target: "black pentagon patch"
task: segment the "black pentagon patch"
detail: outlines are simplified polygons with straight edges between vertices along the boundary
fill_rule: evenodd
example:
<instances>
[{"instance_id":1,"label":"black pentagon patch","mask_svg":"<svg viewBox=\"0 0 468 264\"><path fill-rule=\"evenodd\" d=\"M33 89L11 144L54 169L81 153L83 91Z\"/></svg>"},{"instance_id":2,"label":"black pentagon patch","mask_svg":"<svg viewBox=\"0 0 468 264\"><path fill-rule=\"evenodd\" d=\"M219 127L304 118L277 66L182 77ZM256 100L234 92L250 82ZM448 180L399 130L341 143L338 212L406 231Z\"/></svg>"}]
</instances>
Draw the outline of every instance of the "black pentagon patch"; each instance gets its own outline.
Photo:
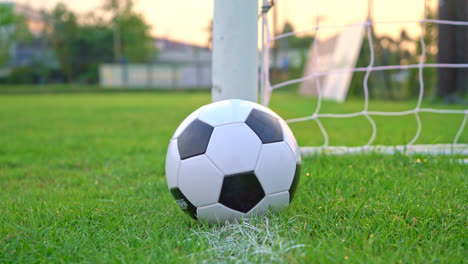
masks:
<instances>
[{"instance_id":1,"label":"black pentagon patch","mask_svg":"<svg viewBox=\"0 0 468 264\"><path fill-rule=\"evenodd\" d=\"M230 175L224 177L222 188L219 200L220 203L234 210L246 213L256 205L260 201L264 198L265 194L263 189L261 185L253 171L242 173Z\"/></svg>"},{"instance_id":2,"label":"black pentagon patch","mask_svg":"<svg viewBox=\"0 0 468 264\"><path fill-rule=\"evenodd\" d=\"M196 212L196 208L182 193L179 189L179 188L175 187L177 188L172 188L170 189L171 193L175 199L176 202L179 207L186 213L191 217L196 220L197 219Z\"/></svg>"},{"instance_id":3,"label":"black pentagon patch","mask_svg":"<svg viewBox=\"0 0 468 264\"><path fill-rule=\"evenodd\" d=\"M282 128L280 123L278 119L274 116L265 112L255 109L253 109L249 115L245 123L254 131L261 140L263 144L283 141L283 137Z\"/></svg>"},{"instance_id":4,"label":"black pentagon patch","mask_svg":"<svg viewBox=\"0 0 468 264\"><path fill-rule=\"evenodd\" d=\"M179 153L182 160L198 155L205 153L212 133L214 128L208 124L207 124L197 119L190 123L187 127L180 135L177 140Z\"/></svg>"},{"instance_id":5,"label":"black pentagon patch","mask_svg":"<svg viewBox=\"0 0 468 264\"><path fill-rule=\"evenodd\" d=\"M301 164L297 164L296 167L295 175L294 176L293 181L289 190L290 198L290 204L293 199L296 192L297 188L299 184L300 178Z\"/></svg>"}]
</instances>

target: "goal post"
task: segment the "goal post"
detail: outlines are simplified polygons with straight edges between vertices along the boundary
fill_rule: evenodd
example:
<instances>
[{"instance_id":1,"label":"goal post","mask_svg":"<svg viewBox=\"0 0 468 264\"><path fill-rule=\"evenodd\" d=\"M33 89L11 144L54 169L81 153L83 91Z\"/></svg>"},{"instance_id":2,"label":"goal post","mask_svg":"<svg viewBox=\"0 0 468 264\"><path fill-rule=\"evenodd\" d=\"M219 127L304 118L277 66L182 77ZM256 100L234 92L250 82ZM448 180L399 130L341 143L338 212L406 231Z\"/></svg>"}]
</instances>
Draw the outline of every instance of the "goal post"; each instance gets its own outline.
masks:
<instances>
[{"instance_id":1,"label":"goal post","mask_svg":"<svg viewBox=\"0 0 468 264\"><path fill-rule=\"evenodd\" d=\"M284 81L271 85L267 74L266 79L262 84L262 90L265 90L263 105L268 106L271 94L274 90L291 85L302 86L304 93L304 87L312 95L316 97L316 104L306 116L297 116L285 121L289 123L295 123L309 121L315 122L323 137L324 145L312 146L301 146L302 155L314 155L318 153L336 154L338 155L348 153L352 154L373 152L385 154L393 154L399 152L410 154L419 154L450 155L455 154L468 155L468 144L459 141L468 124L468 108L462 109L436 109L425 107L422 103L423 96L426 89L423 78L423 69L430 68L468 69L468 63L431 63L426 60L425 25L429 23L440 25L448 25L460 27L468 27L468 21L456 21L432 19L427 16L427 6L428 0L423 1L424 14L422 19L411 21L374 21L370 14L373 6L373 0L368 0L368 18L356 23L344 24L328 24L324 25L316 19L315 24L304 30L283 33L278 35L270 35L268 19L263 24L266 34L266 41L262 44L265 55L262 62L265 66L267 73L269 69L269 48L274 41L306 33L311 33L316 37L311 49L318 54L312 54L309 67L301 77ZM410 69L417 71L418 91L417 102L414 108L404 111L399 110L373 111L369 109L369 103L371 99L369 95L369 78L372 73L393 70L403 71ZM410 64L378 65L374 63L376 57L381 56L374 48L373 38L375 34L373 27L377 24L394 25L392 24L411 23L419 24L421 34L418 39L420 50L417 61ZM333 63L332 58L345 56L351 54L345 48L340 52L334 51L324 52L319 46L319 33L325 29L336 29L342 31L341 35L346 36L348 30L358 43L362 42L369 47L369 64L364 67L356 67L353 55L347 60L351 63ZM347 88L344 81L339 84L344 89L331 89L325 79L334 78L340 75L351 75L358 72L365 74L362 84L364 103L360 110L348 113L328 112L322 106L322 100L331 99L338 101L344 101ZM322 120L329 119L337 119L342 120L356 117L365 118L372 129L372 133L364 145L358 146L343 145L334 146L329 144L330 128L323 125ZM461 117L462 121L457 126L454 138L446 144L415 144L421 136L423 127L420 115L424 113L455 115ZM405 116L414 116L417 125L415 133L410 140L401 145L379 145L375 143L379 127L374 118L381 117L395 117L399 118ZM317 19L319 16L319 3L327 0L315 0L316 4ZM341 67L318 67L324 64L337 65ZM353 33L352 28L359 29L357 33ZM367 41L362 41L362 35L366 36ZM330 48L329 42L325 47ZM341 37L338 33L336 38ZM330 57L328 62L326 57ZM348 35L347 40L351 39Z\"/></svg>"},{"instance_id":2,"label":"goal post","mask_svg":"<svg viewBox=\"0 0 468 264\"><path fill-rule=\"evenodd\" d=\"M258 98L258 1L248 0L214 0L213 36L212 80L212 102L229 99L242 99L258 103Z\"/></svg>"}]
</instances>

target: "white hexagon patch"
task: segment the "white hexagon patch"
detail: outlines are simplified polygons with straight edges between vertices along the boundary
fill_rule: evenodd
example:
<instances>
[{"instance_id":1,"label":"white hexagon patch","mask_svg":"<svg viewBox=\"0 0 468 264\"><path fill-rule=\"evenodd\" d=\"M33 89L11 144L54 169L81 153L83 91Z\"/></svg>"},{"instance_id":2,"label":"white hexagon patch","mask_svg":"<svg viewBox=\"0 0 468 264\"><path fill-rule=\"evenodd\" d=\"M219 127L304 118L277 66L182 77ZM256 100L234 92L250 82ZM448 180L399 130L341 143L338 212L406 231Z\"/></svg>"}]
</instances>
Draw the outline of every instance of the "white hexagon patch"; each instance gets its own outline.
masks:
<instances>
[{"instance_id":1,"label":"white hexagon patch","mask_svg":"<svg viewBox=\"0 0 468 264\"><path fill-rule=\"evenodd\" d=\"M285 142L277 142L279 143L264 144L262 149L255 172L256 175L263 187L266 194L278 193L279 192L288 191L293 181L296 167L296 161L292 152Z\"/></svg>"},{"instance_id":2,"label":"white hexagon patch","mask_svg":"<svg viewBox=\"0 0 468 264\"><path fill-rule=\"evenodd\" d=\"M216 127L213 132L207 149L206 154L215 164L221 171L225 175L227 175L244 172L253 171L255 168L262 144L257 135L244 123L239 123L237 124L233 124Z\"/></svg>"},{"instance_id":3,"label":"white hexagon patch","mask_svg":"<svg viewBox=\"0 0 468 264\"><path fill-rule=\"evenodd\" d=\"M252 109L253 109L253 105L247 101L237 100L226 100L208 105L199 113L198 118L203 121L215 127L218 126L235 123L244 122Z\"/></svg>"},{"instance_id":4,"label":"white hexagon patch","mask_svg":"<svg viewBox=\"0 0 468 264\"><path fill-rule=\"evenodd\" d=\"M218 201L224 176L205 155L200 155L182 161L180 167L179 171L178 186L182 192L191 203L197 207L216 203Z\"/></svg>"}]
</instances>

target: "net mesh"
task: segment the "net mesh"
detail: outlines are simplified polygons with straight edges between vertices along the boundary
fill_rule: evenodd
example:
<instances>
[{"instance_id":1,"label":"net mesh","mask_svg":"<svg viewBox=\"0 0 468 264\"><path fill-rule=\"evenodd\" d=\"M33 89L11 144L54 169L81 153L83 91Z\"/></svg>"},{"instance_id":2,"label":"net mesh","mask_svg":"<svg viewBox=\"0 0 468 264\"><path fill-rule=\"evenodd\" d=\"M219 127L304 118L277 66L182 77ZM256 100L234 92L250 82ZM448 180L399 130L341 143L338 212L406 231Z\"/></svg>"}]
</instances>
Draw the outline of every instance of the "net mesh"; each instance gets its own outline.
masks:
<instances>
[{"instance_id":1,"label":"net mesh","mask_svg":"<svg viewBox=\"0 0 468 264\"><path fill-rule=\"evenodd\" d=\"M262 79L262 104L268 106L273 91L282 87L315 79L317 92L317 106L311 115L289 119L285 122L293 123L311 120L315 121L324 138L324 144L320 146L301 146L302 155L311 155L317 153L339 154L350 153L375 152L387 154L392 154L396 152L402 152L410 154L419 153L436 154L459 154L468 155L468 144L458 142L467 122L468 116L468 109L461 110L439 109L421 107L424 93L423 68L468 68L468 64L434 63L425 63L426 55L426 47L424 39L425 24L430 23L460 26L468 26L468 21L452 21L427 18L427 1L424 1L424 14L421 20L413 21L375 21L369 16L365 22L341 25L320 25L318 15L313 27L304 30L286 33L272 36L268 17L264 15L262 21ZM316 40L320 33L321 29L328 28L334 29L339 28L357 27L358 26L365 26L370 53L370 61L367 67L363 67L326 71L316 71L309 75L271 85L269 73L270 66L270 48L274 41L309 32L313 32ZM419 90L418 100L414 109L403 111L369 111L369 88L368 83L371 73L376 71L401 70L418 68ZM404 23L418 23L421 28L420 42L422 51L418 64L374 66L375 58L375 53L371 26L378 24L401 24ZM321 112L321 108L323 99L321 85L318 77L336 74L348 73L365 72L363 84L364 96L364 105L362 111L343 114ZM372 127L372 133L366 144L354 147L348 146L330 146L328 133L321 121L324 118L344 118L365 117ZM429 113L465 115L451 144L432 144L416 145L415 143L421 135L422 125L420 114L425 112ZM377 132L377 125L372 116L405 116L414 114L417 124L416 133L408 143L403 145L373 145ZM314 65L318 66L318 56L314 56ZM316 50L317 41L314 41L312 50ZM264 7L268 5L268 0L263 0ZM372 7L369 3L369 15ZM320 1L316 1L318 11L318 5Z\"/></svg>"}]
</instances>

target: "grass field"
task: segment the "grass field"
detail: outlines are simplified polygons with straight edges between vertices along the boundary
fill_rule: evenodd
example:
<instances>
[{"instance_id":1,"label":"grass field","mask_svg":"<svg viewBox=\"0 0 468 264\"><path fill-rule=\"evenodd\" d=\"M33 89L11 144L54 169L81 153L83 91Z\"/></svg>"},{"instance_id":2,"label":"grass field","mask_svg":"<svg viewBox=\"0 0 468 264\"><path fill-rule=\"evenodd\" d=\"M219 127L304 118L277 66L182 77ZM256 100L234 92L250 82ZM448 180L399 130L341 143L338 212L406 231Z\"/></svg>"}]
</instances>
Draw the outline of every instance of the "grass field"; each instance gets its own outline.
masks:
<instances>
[{"instance_id":1,"label":"grass field","mask_svg":"<svg viewBox=\"0 0 468 264\"><path fill-rule=\"evenodd\" d=\"M208 92L184 93L166 93L114 93L30 95L26 94L0 95L0 263L18 262L155 263L217 263L221 262L308 263L466 263L468 236L468 165L459 162L462 157L357 155L353 156L315 156L304 159L301 181L295 201L281 213L228 226L203 226L189 218L178 209L167 188L164 172L165 153L169 139L179 123L192 111L210 100ZM330 145L357 145L366 143L371 133L370 125L363 117L348 120L330 119L323 122L330 136ZM423 132L418 143L451 143L464 116L450 115L422 114ZM377 144L405 143L413 137L416 130L415 116L376 118L378 129ZM314 102L288 93L276 93L271 107L286 118L308 115L315 109ZM313 121L291 125L301 145L321 145L323 137ZM324 103L322 111L340 113L362 110L362 101L354 99L344 104ZM380 101L371 103L371 110L407 110L414 107L414 101L396 103ZM463 107L427 103L429 107L463 109ZM460 138L460 143L468 143L468 127Z\"/></svg>"}]
</instances>

